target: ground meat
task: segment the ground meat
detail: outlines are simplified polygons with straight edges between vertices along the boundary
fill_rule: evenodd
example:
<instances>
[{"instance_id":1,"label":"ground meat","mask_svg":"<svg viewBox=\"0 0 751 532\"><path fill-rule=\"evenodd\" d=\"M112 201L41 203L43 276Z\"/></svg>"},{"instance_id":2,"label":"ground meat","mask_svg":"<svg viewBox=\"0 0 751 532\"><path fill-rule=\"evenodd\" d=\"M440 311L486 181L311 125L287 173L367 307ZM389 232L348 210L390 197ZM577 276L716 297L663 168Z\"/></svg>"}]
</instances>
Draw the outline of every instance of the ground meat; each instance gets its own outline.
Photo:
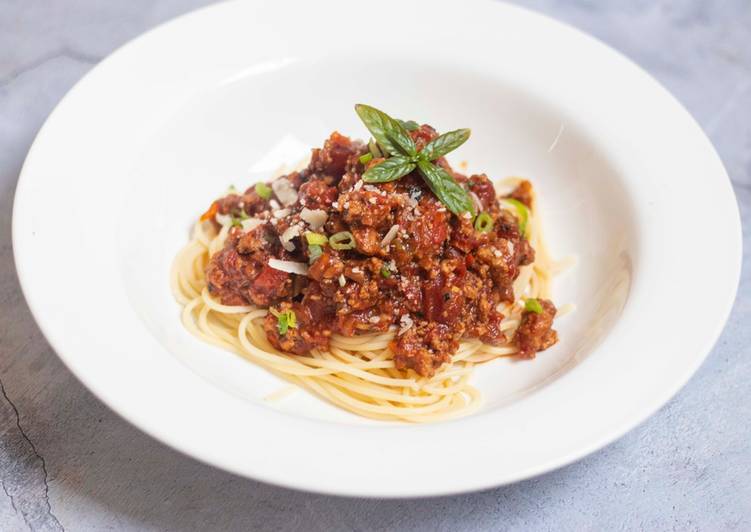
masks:
<instances>
[{"instance_id":1,"label":"ground meat","mask_svg":"<svg viewBox=\"0 0 751 532\"><path fill-rule=\"evenodd\" d=\"M312 153L309 169L323 174L332 177L337 180L341 178L346 168L349 159L354 155L358 155L362 149L362 143L358 142L352 142L349 138L334 131L325 142L323 149L314 149Z\"/></svg>"},{"instance_id":2,"label":"ground meat","mask_svg":"<svg viewBox=\"0 0 751 532\"><path fill-rule=\"evenodd\" d=\"M394 354L394 362L397 369L411 369L423 376L432 376L440 365L450 360L450 354L456 351L458 347L458 340L448 326L432 322L420 321L391 343L390 347Z\"/></svg>"},{"instance_id":3,"label":"ground meat","mask_svg":"<svg viewBox=\"0 0 751 532\"><path fill-rule=\"evenodd\" d=\"M519 201L525 205L530 208L532 207L533 195L533 191L532 186L530 182L526 180L522 180L512 192L505 197L515 199Z\"/></svg>"},{"instance_id":4,"label":"ground meat","mask_svg":"<svg viewBox=\"0 0 751 532\"><path fill-rule=\"evenodd\" d=\"M515 340L519 346L519 358L534 358L537 352L542 351L550 347L556 343L558 339L557 332L552 329L553 321L556 314L556 308L552 302L541 298L539 301L543 311L539 314L531 311L526 311L522 314L521 323L515 334Z\"/></svg>"},{"instance_id":5,"label":"ground meat","mask_svg":"<svg viewBox=\"0 0 751 532\"><path fill-rule=\"evenodd\" d=\"M471 217L455 216L439 201L417 170L392 182L376 184L362 182L362 173L383 159L359 160L369 148L335 132L327 139L322 149L313 150L309 167L285 176L297 200L281 206L274 194L266 201L251 187L242 194L231 193L213 203L203 218L219 226L215 214L228 215L241 222L251 216L263 221L249 231L233 227L222 250L213 255L205 271L210 294L228 306L252 304L273 309L263 324L270 343L279 350L303 356L315 348L326 349L332 334L351 335L399 329L391 345L396 366L428 377L451 358L462 338L477 338L494 345L507 341L500 325L504 317L497 309L500 303L514 302L513 284L522 267L534 261L534 250L520 230L519 221L511 211L501 208L491 180L483 174L466 177L454 171L443 157L435 161L473 194L480 207L494 222L488 233L477 230ZM556 308L544 300L542 314L524 313L516 337L523 357L530 357L556 342L555 332L550 328ZM308 264L307 276L293 275L268 266L271 258ZM314 241L343 231L353 234L352 246L338 249ZM409 133L419 150L438 135L435 130L426 124ZM527 182L522 182L510 196L530 205L533 192ZM277 314L289 311L296 315L296 323L281 334ZM310 213L301 216L303 209L324 211L327 217L314 227L307 222Z\"/></svg>"},{"instance_id":6,"label":"ground meat","mask_svg":"<svg viewBox=\"0 0 751 532\"><path fill-rule=\"evenodd\" d=\"M291 310L296 314L296 326L290 326L283 335L280 333L277 316L270 312L265 318L263 326L268 339L273 346L279 350L299 355L305 355L315 348L327 349L331 333L329 329L317 327L309 307L296 303L283 303L273 310L278 314Z\"/></svg>"}]
</instances>

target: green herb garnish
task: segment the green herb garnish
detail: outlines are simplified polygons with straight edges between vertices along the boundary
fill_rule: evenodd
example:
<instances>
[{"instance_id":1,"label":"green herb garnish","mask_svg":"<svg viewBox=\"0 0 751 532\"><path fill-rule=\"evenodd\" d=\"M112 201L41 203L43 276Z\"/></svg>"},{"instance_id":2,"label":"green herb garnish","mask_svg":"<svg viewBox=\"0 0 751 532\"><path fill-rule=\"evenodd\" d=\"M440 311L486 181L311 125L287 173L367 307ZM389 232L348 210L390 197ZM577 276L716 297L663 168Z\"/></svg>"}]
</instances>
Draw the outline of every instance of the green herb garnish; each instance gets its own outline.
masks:
<instances>
[{"instance_id":1,"label":"green herb garnish","mask_svg":"<svg viewBox=\"0 0 751 532\"><path fill-rule=\"evenodd\" d=\"M321 246L325 245L328 241L327 237L323 234L307 231L305 235L308 245L316 245Z\"/></svg>"},{"instance_id":2,"label":"green herb garnish","mask_svg":"<svg viewBox=\"0 0 751 532\"><path fill-rule=\"evenodd\" d=\"M277 327L280 335L285 336L289 328L297 328L296 316L294 311L290 310L287 310L283 312L279 312L273 309L269 309L272 314L277 317Z\"/></svg>"},{"instance_id":3,"label":"green herb garnish","mask_svg":"<svg viewBox=\"0 0 751 532\"><path fill-rule=\"evenodd\" d=\"M391 157L367 170L362 176L363 181L370 183L383 183L393 181L400 178L414 170L417 165L408 157L399 155Z\"/></svg>"},{"instance_id":4,"label":"green herb garnish","mask_svg":"<svg viewBox=\"0 0 751 532\"><path fill-rule=\"evenodd\" d=\"M380 271L380 273L384 278L388 278L392 275L390 270L385 266L383 266Z\"/></svg>"},{"instance_id":5,"label":"green herb garnish","mask_svg":"<svg viewBox=\"0 0 751 532\"><path fill-rule=\"evenodd\" d=\"M335 234L329 237L329 243L332 248L336 250L347 250L355 248L355 241L354 237L351 232L347 231L343 231Z\"/></svg>"},{"instance_id":6,"label":"green herb garnish","mask_svg":"<svg viewBox=\"0 0 751 532\"><path fill-rule=\"evenodd\" d=\"M540 303L537 298L526 298L524 307L526 311L533 312L540 315L543 311L542 305Z\"/></svg>"},{"instance_id":7,"label":"green herb garnish","mask_svg":"<svg viewBox=\"0 0 751 532\"><path fill-rule=\"evenodd\" d=\"M259 197L265 200L267 200L271 197L272 191L270 187L264 183L257 183L254 188Z\"/></svg>"},{"instance_id":8,"label":"green herb garnish","mask_svg":"<svg viewBox=\"0 0 751 532\"><path fill-rule=\"evenodd\" d=\"M373 159L373 154L369 152L359 157L359 159L358 159L361 164L366 165Z\"/></svg>"},{"instance_id":9,"label":"green herb garnish","mask_svg":"<svg viewBox=\"0 0 751 532\"><path fill-rule=\"evenodd\" d=\"M317 260L322 254L322 246L314 244L308 246L309 262L311 264Z\"/></svg>"},{"instance_id":10,"label":"green herb garnish","mask_svg":"<svg viewBox=\"0 0 751 532\"><path fill-rule=\"evenodd\" d=\"M481 212L477 217L474 222L474 226L476 230L482 233L487 233L491 231L494 225L492 217L486 212Z\"/></svg>"},{"instance_id":11,"label":"green herb garnish","mask_svg":"<svg viewBox=\"0 0 751 532\"><path fill-rule=\"evenodd\" d=\"M522 236L526 236L529 217L529 210L527 206L523 203L518 200L511 198L502 198L502 201L507 203L509 205L514 207L517 212L519 220L519 230Z\"/></svg>"},{"instance_id":12,"label":"green herb garnish","mask_svg":"<svg viewBox=\"0 0 751 532\"><path fill-rule=\"evenodd\" d=\"M408 131L414 131L418 129L420 127L418 123L412 120L405 121L397 119L397 120L402 127Z\"/></svg>"},{"instance_id":13,"label":"green herb garnish","mask_svg":"<svg viewBox=\"0 0 751 532\"><path fill-rule=\"evenodd\" d=\"M381 158L385 156L386 152L381 150L381 148L374 139L369 139L368 146L369 152L373 158Z\"/></svg>"},{"instance_id":14,"label":"green herb garnish","mask_svg":"<svg viewBox=\"0 0 751 532\"><path fill-rule=\"evenodd\" d=\"M449 132L442 135L427 144L419 153L405 126L412 124L396 120L378 109L363 104L359 104L354 107L358 115L376 140L379 147L383 149L390 158L368 169L362 176L362 181L370 183L381 183L396 180L408 174L417 168L433 192L448 209L458 216L466 212L474 215L474 206L468 194L445 169L430 162L457 148L470 137L470 129L463 129ZM369 146L372 154L375 143L371 142Z\"/></svg>"}]
</instances>

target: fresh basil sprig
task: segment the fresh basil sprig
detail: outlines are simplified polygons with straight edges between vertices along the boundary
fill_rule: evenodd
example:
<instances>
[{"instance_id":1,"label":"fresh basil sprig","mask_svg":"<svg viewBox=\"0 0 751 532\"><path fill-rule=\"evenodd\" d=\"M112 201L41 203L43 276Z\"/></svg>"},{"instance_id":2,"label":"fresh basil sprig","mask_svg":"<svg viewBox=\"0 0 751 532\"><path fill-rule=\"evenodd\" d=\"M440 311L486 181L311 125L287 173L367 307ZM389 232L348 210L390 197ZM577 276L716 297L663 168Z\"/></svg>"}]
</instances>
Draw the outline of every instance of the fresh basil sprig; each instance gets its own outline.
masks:
<instances>
[{"instance_id":1,"label":"fresh basil sprig","mask_svg":"<svg viewBox=\"0 0 751 532\"><path fill-rule=\"evenodd\" d=\"M420 152L427 160L432 161L437 159L456 149L469 139L470 133L470 129L460 129L445 133L436 138L428 143Z\"/></svg>"},{"instance_id":2,"label":"fresh basil sprig","mask_svg":"<svg viewBox=\"0 0 751 532\"><path fill-rule=\"evenodd\" d=\"M378 109L359 103L355 108L356 112L375 139L380 147L391 156L382 162L369 168L362 176L363 182L374 183L383 183L393 181L402 177L417 169L436 196L450 211L457 215L468 212L474 216L474 205L466 190L454 180L447 171L431 162L443 156L457 148L470 137L470 129L455 130L441 135L430 142L419 152L407 129L413 130L419 127L414 121L403 122L392 118Z\"/></svg>"},{"instance_id":3,"label":"fresh basil sprig","mask_svg":"<svg viewBox=\"0 0 751 532\"><path fill-rule=\"evenodd\" d=\"M369 169L362 177L364 182L373 183L383 183L393 181L402 177L413 171L416 165L411 158L399 155L391 157Z\"/></svg>"},{"instance_id":4,"label":"fresh basil sprig","mask_svg":"<svg viewBox=\"0 0 751 532\"><path fill-rule=\"evenodd\" d=\"M447 208L455 214L459 215L468 212L474 216L474 205L472 200L465 190L452 177L447 171L440 167L435 165L424 159L419 159L417 165L424 179L434 193Z\"/></svg>"},{"instance_id":5,"label":"fresh basil sprig","mask_svg":"<svg viewBox=\"0 0 751 532\"><path fill-rule=\"evenodd\" d=\"M385 113L374 108L363 104L359 104L355 106L356 112L364 123L380 146L386 150L392 156L402 155L415 156L417 152L415 144L409 134L400 123Z\"/></svg>"}]
</instances>

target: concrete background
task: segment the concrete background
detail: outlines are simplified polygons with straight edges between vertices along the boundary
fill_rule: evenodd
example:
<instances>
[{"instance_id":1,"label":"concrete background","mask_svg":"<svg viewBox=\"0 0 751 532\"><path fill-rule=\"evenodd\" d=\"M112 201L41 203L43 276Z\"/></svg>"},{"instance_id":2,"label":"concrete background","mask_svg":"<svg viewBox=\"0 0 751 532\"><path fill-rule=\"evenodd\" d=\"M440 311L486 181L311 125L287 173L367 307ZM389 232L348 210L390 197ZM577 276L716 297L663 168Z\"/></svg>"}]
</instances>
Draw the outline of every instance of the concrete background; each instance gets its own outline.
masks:
<instances>
[{"instance_id":1,"label":"concrete background","mask_svg":"<svg viewBox=\"0 0 751 532\"><path fill-rule=\"evenodd\" d=\"M232 476L175 453L132 427L95 399L63 366L39 332L24 303L14 269L10 239L12 199L19 170L33 137L53 107L77 80L117 46L158 23L209 2L201 0L0 0L0 384L0 477L4 494L0 494L0 530L556 530L751 530L751 283L749 260L751 221L751 0L626 1L544 0L518 2L590 32L635 60L669 88L696 117L719 150L732 179L743 217L746 251L740 291L729 323L709 358L685 388L655 416L617 442L575 464L535 479L477 494L413 501L360 500L313 495L274 487Z\"/></svg>"}]
</instances>

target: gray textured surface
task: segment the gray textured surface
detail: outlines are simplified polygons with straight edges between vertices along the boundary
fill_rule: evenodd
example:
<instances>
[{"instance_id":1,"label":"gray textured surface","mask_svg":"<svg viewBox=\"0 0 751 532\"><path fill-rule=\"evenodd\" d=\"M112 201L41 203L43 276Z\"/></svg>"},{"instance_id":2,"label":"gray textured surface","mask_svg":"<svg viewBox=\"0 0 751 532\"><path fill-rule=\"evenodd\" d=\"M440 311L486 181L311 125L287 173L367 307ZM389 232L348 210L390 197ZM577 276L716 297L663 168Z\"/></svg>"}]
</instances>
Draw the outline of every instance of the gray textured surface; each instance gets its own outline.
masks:
<instances>
[{"instance_id":1,"label":"gray textured surface","mask_svg":"<svg viewBox=\"0 0 751 532\"><path fill-rule=\"evenodd\" d=\"M749 260L751 215L751 2L747 1L574 1L536 0L524 3L592 33L637 61L669 88L691 111L717 146L733 181L744 221L746 251L740 292L728 325L710 357L685 388L654 417L617 442L576 464L532 480L478 494L416 501L368 501L310 495L237 478L181 456L133 428L101 404L63 367L34 324L19 290L12 260L10 225L13 192L21 164L36 131L63 94L102 57L127 40L162 21L208 2L200 0L68 0L0 0L0 309L0 477L4 494L0 494L0 530L102 530L106 529L185 530L231 529L308 530L356 529L488 530L751 530L751 282Z\"/></svg>"}]
</instances>

